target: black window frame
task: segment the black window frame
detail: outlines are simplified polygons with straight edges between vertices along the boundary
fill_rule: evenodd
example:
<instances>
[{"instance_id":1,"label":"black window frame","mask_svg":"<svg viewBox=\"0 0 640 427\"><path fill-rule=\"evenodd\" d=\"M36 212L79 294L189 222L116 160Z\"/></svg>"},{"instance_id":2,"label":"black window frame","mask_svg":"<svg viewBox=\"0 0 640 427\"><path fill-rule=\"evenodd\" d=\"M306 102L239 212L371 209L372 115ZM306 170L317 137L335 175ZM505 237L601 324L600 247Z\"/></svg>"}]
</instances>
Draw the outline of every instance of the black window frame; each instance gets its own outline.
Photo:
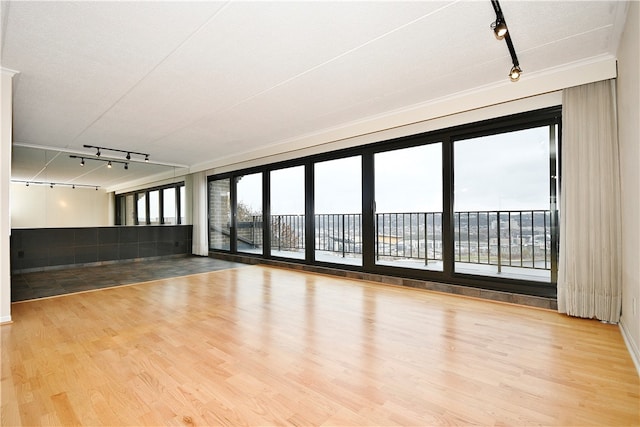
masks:
<instances>
[{"instance_id":1,"label":"black window frame","mask_svg":"<svg viewBox=\"0 0 640 427\"><path fill-rule=\"evenodd\" d=\"M149 193L153 191L159 191L159 209L160 223L155 225L165 225L164 210L164 189L175 188L176 218L176 224L170 225L182 225L181 217L183 213L181 212L180 187L185 187L185 181L181 182L175 183L160 186L156 186L125 193L116 194L115 213L115 225L125 226L126 220L121 215L120 210L122 206L126 206L126 198L129 194L134 196L134 224L131 226L144 225L151 225L150 220L150 200ZM144 224L139 224L138 213L138 194L145 194L145 212L146 220Z\"/></svg>"},{"instance_id":2,"label":"black window frame","mask_svg":"<svg viewBox=\"0 0 640 427\"><path fill-rule=\"evenodd\" d=\"M229 250L209 248L210 251L287 262L393 276L398 277L462 285L484 289L520 293L537 296L556 297L558 242L559 234L556 190L560 175L560 155L562 106L554 106L548 108L505 116L451 127L308 156L289 160L251 167L209 176L208 181L229 178L231 183L230 193L232 222L230 238L232 242ZM552 240L551 244L552 258L551 279L548 283L515 278L476 275L454 272L454 246L453 211L454 195L453 144L457 140L493 135L542 126L557 127L557 139L555 143L555 152L550 152L550 200ZM376 153L423 145L442 142L442 165L443 171L442 184L443 210L442 215L443 271L410 269L375 263L374 232L374 206L375 184L374 157ZM269 179L271 171L295 166L305 166L305 258L301 259L272 256L271 252L269 227L263 226L264 250L262 256L238 251L234 244L235 240L236 188L236 177L259 172L263 172L263 224L270 224L270 196ZM314 164L356 155L362 156L362 266L323 262L315 260L314 187Z\"/></svg>"}]
</instances>

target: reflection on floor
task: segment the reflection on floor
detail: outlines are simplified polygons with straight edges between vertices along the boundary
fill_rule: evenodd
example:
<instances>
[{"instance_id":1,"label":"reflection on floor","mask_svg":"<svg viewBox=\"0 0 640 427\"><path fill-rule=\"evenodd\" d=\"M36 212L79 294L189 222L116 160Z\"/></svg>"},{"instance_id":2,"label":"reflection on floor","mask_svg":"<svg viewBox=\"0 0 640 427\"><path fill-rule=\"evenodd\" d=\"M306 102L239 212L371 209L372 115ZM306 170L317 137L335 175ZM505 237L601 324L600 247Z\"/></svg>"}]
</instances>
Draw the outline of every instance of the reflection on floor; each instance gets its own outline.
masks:
<instances>
[{"instance_id":1,"label":"reflection on floor","mask_svg":"<svg viewBox=\"0 0 640 427\"><path fill-rule=\"evenodd\" d=\"M190 256L184 257L118 263L98 266L80 267L66 269L16 274L11 276L11 296L12 302L34 299L91 290L180 276L245 266L245 264L237 263L205 257Z\"/></svg>"}]
</instances>

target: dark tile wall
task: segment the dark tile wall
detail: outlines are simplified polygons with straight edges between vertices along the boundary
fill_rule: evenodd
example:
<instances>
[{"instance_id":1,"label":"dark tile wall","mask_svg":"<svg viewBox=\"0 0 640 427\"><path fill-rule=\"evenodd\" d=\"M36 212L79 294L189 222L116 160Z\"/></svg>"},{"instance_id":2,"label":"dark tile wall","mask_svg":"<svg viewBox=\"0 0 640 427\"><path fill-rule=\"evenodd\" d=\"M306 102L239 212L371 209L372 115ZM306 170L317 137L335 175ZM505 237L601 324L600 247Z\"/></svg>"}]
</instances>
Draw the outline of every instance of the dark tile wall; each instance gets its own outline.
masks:
<instances>
[{"instance_id":1,"label":"dark tile wall","mask_svg":"<svg viewBox=\"0 0 640 427\"><path fill-rule=\"evenodd\" d=\"M157 226L124 226L102 227L63 228L12 229L11 242L11 272L21 272L52 267L125 260L191 253L192 225L159 225Z\"/></svg>"}]
</instances>

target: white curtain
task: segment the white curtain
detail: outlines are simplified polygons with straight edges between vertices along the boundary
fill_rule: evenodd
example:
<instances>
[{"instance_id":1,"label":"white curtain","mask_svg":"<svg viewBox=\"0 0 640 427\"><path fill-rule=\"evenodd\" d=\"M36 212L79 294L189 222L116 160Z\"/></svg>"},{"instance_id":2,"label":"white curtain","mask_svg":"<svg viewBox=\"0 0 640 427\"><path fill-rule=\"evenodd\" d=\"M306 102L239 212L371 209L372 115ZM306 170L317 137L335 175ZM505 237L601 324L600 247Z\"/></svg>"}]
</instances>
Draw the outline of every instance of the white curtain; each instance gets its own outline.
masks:
<instances>
[{"instance_id":1,"label":"white curtain","mask_svg":"<svg viewBox=\"0 0 640 427\"><path fill-rule=\"evenodd\" d=\"M561 156L562 164L560 210L560 249L558 279L558 311L574 316L597 319L614 323L619 322L621 307L621 220L619 162L615 100L615 80L608 80L563 90L562 152Z\"/></svg>"},{"instance_id":2,"label":"white curtain","mask_svg":"<svg viewBox=\"0 0 640 427\"><path fill-rule=\"evenodd\" d=\"M208 208L207 197L207 180L206 173L203 171L192 174L193 189L192 194L193 203L192 216L193 227L192 246L192 254L202 256L208 256L208 229L207 212Z\"/></svg>"}]
</instances>

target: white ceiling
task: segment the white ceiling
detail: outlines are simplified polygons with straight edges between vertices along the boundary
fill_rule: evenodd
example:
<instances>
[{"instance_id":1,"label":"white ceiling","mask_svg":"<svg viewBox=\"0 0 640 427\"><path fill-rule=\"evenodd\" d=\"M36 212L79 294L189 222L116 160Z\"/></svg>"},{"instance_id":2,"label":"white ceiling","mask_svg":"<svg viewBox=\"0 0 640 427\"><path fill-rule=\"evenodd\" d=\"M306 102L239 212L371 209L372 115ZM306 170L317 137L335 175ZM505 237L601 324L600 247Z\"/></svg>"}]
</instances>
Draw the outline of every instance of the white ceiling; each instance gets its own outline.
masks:
<instances>
[{"instance_id":1,"label":"white ceiling","mask_svg":"<svg viewBox=\"0 0 640 427\"><path fill-rule=\"evenodd\" d=\"M33 180L46 179L112 187L144 178L129 172L89 174L67 155L96 152L82 148L84 144L150 153L152 160L164 164L194 168L213 159L223 159L258 150L476 88L505 84L511 63L506 44L495 39L488 25L496 18L490 0L484 1L369 1L145 2L64 2L2 1L2 67L20 72L14 78L14 179ZM617 1L502 1L502 6L524 73L521 81L548 70L604 56L615 56L627 5ZM160 167L144 172L155 175L164 170ZM174 166L163 169L175 174Z\"/></svg>"}]
</instances>

